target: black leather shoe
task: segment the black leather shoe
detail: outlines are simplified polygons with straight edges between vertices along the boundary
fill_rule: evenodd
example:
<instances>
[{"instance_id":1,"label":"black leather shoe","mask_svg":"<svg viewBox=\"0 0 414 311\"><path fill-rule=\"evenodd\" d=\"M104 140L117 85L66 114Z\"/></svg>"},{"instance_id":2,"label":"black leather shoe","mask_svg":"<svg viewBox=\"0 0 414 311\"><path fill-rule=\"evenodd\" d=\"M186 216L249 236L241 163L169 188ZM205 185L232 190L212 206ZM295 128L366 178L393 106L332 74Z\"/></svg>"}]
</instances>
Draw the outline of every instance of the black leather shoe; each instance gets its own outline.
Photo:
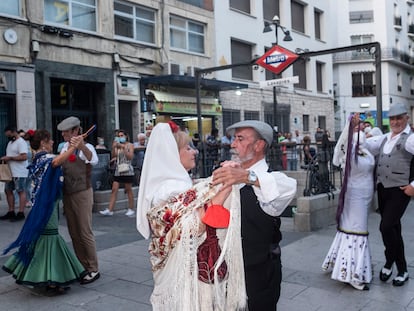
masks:
<instances>
[{"instance_id":1,"label":"black leather shoe","mask_svg":"<svg viewBox=\"0 0 414 311\"><path fill-rule=\"evenodd\" d=\"M388 268L383 267L380 272L379 277L381 281L385 282L391 277L392 273L392 268L390 269L386 269Z\"/></svg>"},{"instance_id":2,"label":"black leather shoe","mask_svg":"<svg viewBox=\"0 0 414 311\"><path fill-rule=\"evenodd\" d=\"M408 272L402 272L404 273L399 273L396 278L393 279L393 285L396 286L402 286L404 285L407 280L408 282L409 277Z\"/></svg>"}]
</instances>

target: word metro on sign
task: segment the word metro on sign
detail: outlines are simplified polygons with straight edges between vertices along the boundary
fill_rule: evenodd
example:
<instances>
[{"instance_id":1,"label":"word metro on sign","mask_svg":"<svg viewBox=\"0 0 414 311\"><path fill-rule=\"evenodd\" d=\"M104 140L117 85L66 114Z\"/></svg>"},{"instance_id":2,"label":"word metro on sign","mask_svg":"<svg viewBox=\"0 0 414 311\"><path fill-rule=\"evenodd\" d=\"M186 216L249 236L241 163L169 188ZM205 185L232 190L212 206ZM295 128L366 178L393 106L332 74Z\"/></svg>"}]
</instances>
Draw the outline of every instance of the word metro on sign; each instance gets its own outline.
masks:
<instances>
[{"instance_id":1,"label":"word metro on sign","mask_svg":"<svg viewBox=\"0 0 414 311\"><path fill-rule=\"evenodd\" d=\"M279 74L292 64L297 60L299 56L288 50L276 45L269 50L256 61L256 64L276 74Z\"/></svg>"}]
</instances>

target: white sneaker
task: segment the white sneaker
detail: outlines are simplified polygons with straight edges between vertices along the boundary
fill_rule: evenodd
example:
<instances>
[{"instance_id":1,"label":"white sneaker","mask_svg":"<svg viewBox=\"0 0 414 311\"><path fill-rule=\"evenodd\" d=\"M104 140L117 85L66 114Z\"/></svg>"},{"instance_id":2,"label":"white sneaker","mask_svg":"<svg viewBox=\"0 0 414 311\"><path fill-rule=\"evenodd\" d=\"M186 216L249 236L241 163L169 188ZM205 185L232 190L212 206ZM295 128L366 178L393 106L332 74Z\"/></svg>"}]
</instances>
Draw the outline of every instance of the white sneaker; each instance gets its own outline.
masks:
<instances>
[{"instance_id":1,"label":"white sneaker","mask_svg":"<svg viewBox=\"0 0 414 311\"><path fill-rule=\"evenodd\" d=\"M113 214L112 210L111 212L107 207L105 210L98 212L102 215L107 216L112 216Z\"/></svg>"},{"instance_id":2,"label":"white sneaker","mask_svg":"<svg viewBox=\"0 0 414 311\"><path fill-rule=\"evenodd\" d=\"M135 211L131 209L128 209L126 213L125 214L126 216L131 217L135 215Z\"/></svg>"}]
</instances>

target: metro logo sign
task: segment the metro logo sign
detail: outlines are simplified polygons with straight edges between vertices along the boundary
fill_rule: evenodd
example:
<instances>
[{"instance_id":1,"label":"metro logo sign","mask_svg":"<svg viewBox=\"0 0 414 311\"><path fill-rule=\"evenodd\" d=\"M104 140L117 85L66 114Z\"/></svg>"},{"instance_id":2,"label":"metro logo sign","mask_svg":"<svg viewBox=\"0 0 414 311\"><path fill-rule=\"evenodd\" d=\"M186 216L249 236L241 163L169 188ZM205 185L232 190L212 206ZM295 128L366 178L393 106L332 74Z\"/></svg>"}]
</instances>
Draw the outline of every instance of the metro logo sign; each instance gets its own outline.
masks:
<instances>
[{"instance_id":1,"label":"metro logo sign","mask_svg":"<svg viewBox=\"0 0 414 311\"><path fill-rule=\"evenodd\" d=\"M276 74L279 74L285 70L289 66L297 60L298 55L290 51L279 46L274 46L261 57L256 61L256 64L266 69L271 71Z\"/></svg>"}]
</instances>

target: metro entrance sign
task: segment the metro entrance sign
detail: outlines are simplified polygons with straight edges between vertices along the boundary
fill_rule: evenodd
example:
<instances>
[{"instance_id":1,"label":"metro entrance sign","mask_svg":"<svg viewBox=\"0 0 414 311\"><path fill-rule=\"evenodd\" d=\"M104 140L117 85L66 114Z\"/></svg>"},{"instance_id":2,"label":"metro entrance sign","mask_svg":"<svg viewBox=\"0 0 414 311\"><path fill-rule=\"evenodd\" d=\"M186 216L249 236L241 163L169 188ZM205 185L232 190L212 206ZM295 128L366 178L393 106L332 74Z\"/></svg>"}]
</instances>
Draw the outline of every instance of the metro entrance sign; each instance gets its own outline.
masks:
<instances>
[{"instance_id":1,"label":"metro entrance sign","mask_svg":"<svg viewBox=\"0 0 414 311\"><path fill-rule=\"evenodd\" d=\"M261 57L256 61L256 64L266 69L271 71L276 74L280 74L282 72L298 58L299 56L288 50L276 45L268 51Z\"/></svg>"}]
</instances>

